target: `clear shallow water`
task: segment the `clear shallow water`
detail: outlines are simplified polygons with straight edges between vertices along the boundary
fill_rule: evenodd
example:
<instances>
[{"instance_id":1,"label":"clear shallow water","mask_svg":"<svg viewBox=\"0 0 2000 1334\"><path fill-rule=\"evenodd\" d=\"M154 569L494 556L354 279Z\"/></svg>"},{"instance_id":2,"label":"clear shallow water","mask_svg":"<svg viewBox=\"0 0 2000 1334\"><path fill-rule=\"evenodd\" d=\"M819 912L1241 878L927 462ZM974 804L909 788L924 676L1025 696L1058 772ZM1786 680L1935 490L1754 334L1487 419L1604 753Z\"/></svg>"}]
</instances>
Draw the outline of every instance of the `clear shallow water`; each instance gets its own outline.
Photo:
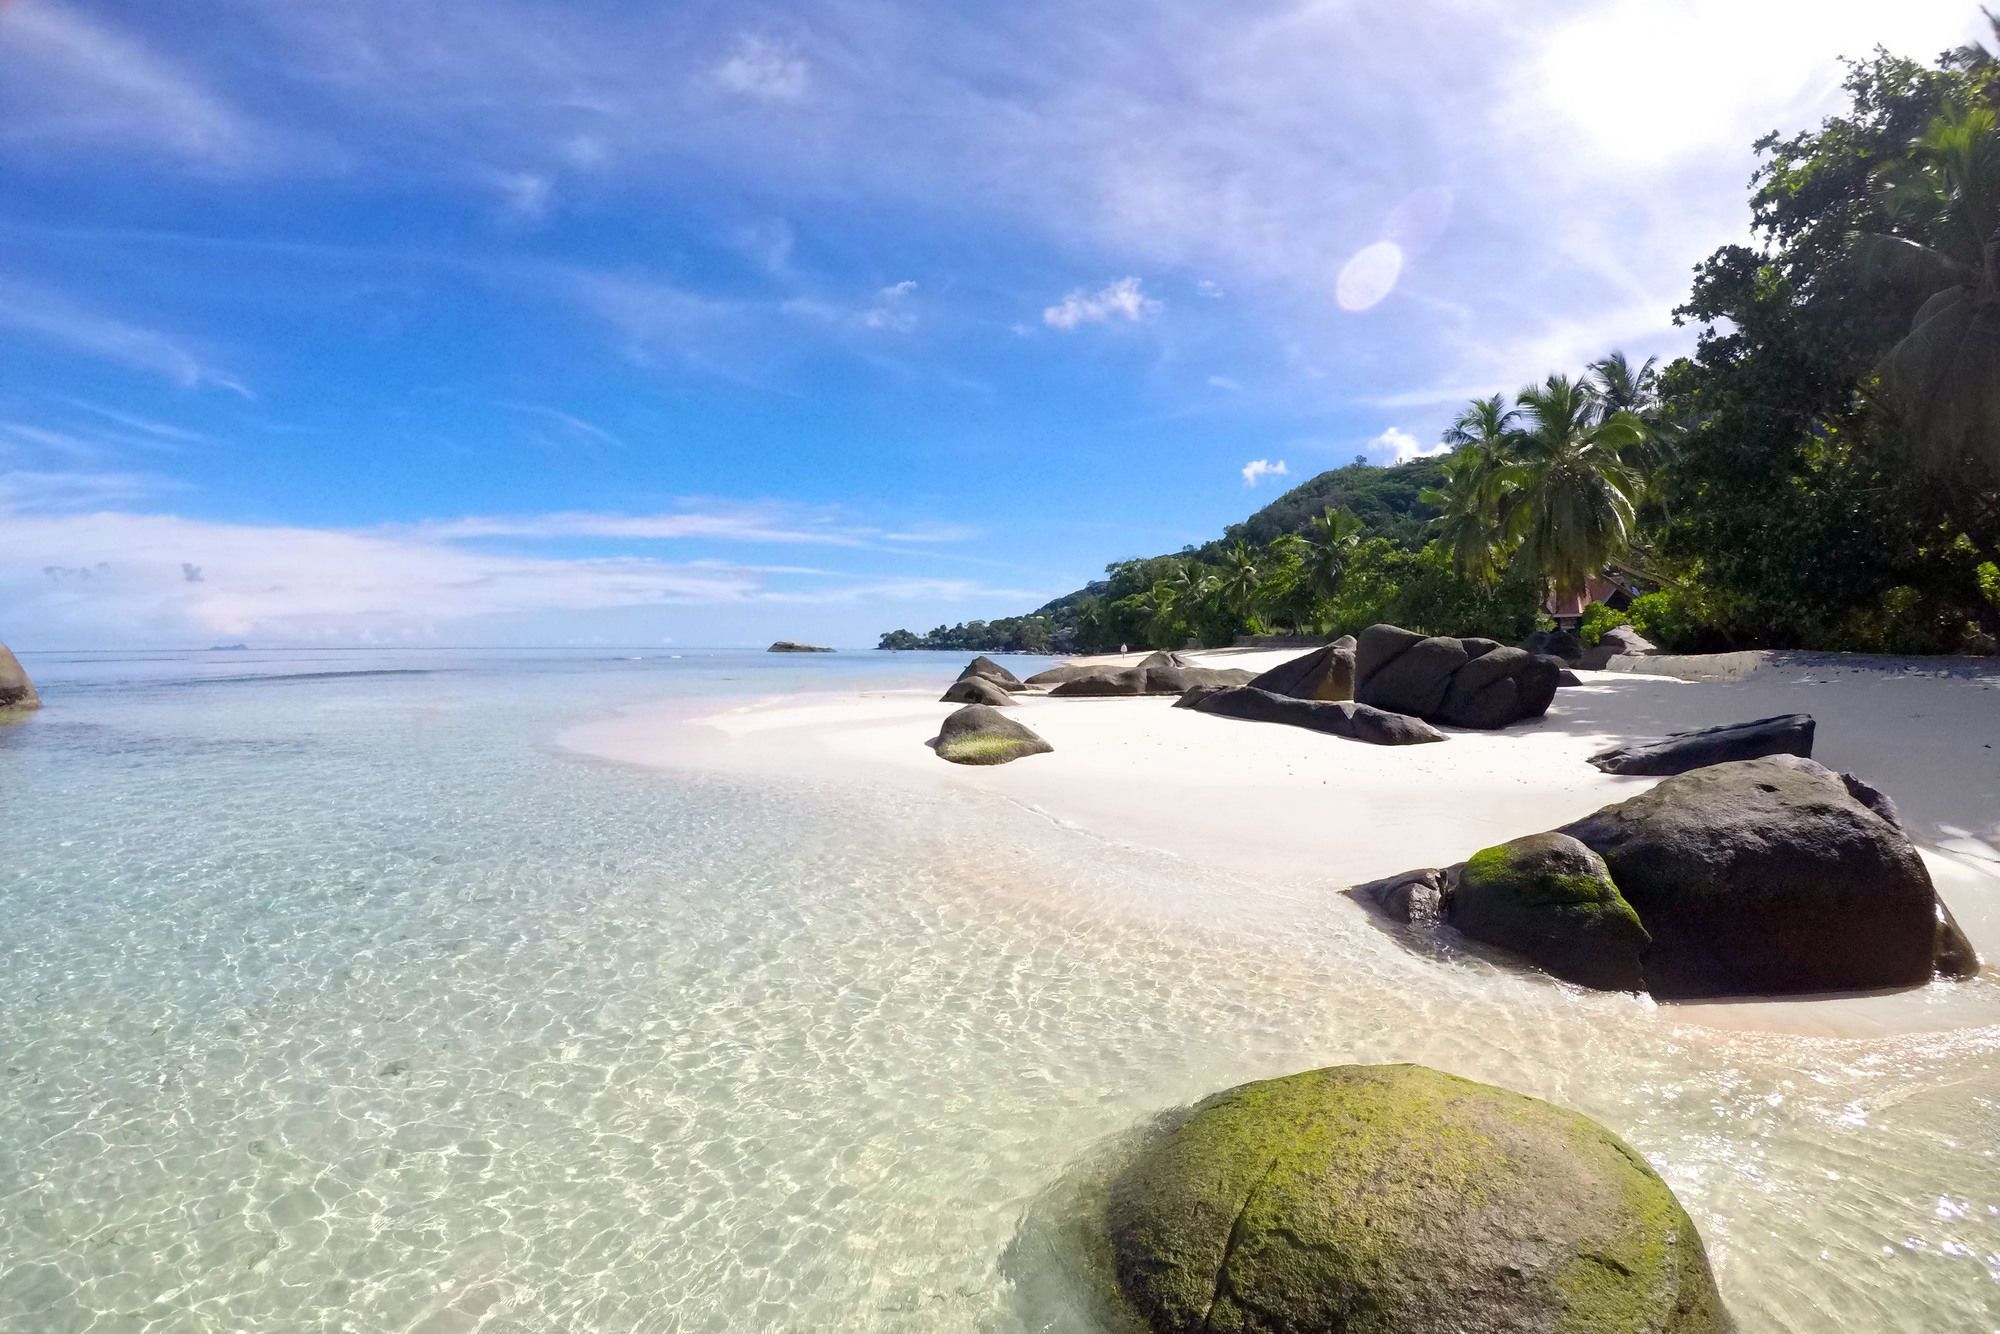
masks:
<instances>
[{"instance_id":1,"label":"clear shallow water","mask_svg":"<svg viewBox=\"0 0 2000 1334\"><path fill-rule=\"evenodd\" d=\"M2000 1329L2000 996L1989 1027L1863 1043L1718 1032L1632 998L1586 996L1472 962L1418 959L1315 884L1271 888L1204 877L973 797L628 771L556 753L545 740L567 720L634 701L946 675L956 659L686 654L212 654L27 658L52 707L0 739L0 1331L1006 1331L1078 1327L1033 1245L1003 1260L1024 1209L1089 1148L1165 1107L1245 1079L1343 1060L1418 1060L1562 1101L1601 1118L1650 1156L1698 1217L1732 1307L1748 1331ZM1330 885L1341 817L1329 813Z\"/></svg>"}]
</instances>

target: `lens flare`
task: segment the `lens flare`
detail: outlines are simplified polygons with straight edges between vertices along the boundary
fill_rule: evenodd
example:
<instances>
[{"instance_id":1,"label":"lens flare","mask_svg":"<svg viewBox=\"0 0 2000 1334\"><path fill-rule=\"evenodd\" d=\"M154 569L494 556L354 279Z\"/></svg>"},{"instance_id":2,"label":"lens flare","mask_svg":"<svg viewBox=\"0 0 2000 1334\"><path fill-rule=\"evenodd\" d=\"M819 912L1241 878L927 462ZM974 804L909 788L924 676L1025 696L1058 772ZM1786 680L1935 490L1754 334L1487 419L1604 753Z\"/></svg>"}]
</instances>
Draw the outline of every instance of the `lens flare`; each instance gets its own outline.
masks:
<instances>
[{"instance_id":1,"label":"lens flare","mask_svg":"<svg viewBox=\"0 0 2000 1334\"><path fill-rule=\"evenodd\" d=\"M1336 282L1335 295L1338 305L1347 312L1358 313L1371 309L1389 295L1397 283L1403 264L1403 249L1393 242L1381 241L1362 248L1344 266Z\"/></svg>"}]
</instances>

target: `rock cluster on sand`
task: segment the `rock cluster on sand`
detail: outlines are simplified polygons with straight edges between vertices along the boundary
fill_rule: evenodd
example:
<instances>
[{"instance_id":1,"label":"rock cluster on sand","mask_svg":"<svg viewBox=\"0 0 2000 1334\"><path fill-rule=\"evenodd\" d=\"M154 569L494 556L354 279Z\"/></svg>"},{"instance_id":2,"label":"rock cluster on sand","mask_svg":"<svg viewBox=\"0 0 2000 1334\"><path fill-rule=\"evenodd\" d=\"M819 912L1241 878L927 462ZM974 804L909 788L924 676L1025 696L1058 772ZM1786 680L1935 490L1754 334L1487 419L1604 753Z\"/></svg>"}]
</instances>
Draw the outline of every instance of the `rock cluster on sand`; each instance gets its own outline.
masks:
<instances>
[{"instance_id":1,"label":"rock cluster on sand","mask_svg":"<svg viewBox=\"0 0 2000 1334\"><path fill-rule=\"evenodd\" d=\"M970 704L953 712L942 723L934 750L941 759L964 765L999 765L1028 755L1050 753L1054 748L1036 733L988 705Z\"/></svg>"},{"instance_id":2,"label":"rock cluster on sand","mask_svg":"<svg viewBox=\"0 0 2000 1334\"><path fill-rule=\"evenodd\" d=\"M1115 1296L1138 1327L1159 1334L1233 1331L1523 1334L1565 1330L1626 1334L1719 1334L1730 1329L1699 1235L1673 1194L1637 1153L1599 1124L1546 1102L1416 1065L1332 1067L1246 1085L1212 1096L1146 1146L1111 1183L1102 1225Z\"/></svg>"},{"instance_id":3,"label":"rock cluster on sand","mask_svg":"<svg viewBox=\"0 0 2000 1334\"><path fill-rule=\"evenodd\" d=\"M1444 741L1448 737L1420 719L1387 712L1348 700L1322 700L1292 697L1251 686L1194 689L1183 695L1176 705L1204 713L1250 721L1282 723L1380 745L1402 745Z\"/></svg>"},{"instance_id":4,"label":"rock cluster on sand","mask_svg":"<svg viewBox=\"0 0 2000 1334\"><path fill-rule=\"evenodd\" d=\"M32 682L12 652L4 645L0 645L0 716L9 713L22 713L40 708L41 700Z\"/></svg>"},{"instance_id":5,"label":"rock cluster on sand","mask_svg":"<svg viewBox=\"0 0 2000 1334\"><path fill-rule=\"evenodd\" d=\"M1008 693L1026 691L1029 687L1005 667L982 655L974 657L956 680L981 679L992 683Z\"/></svg>"},{"instance_id":6,"label":"rock cluster on sand","mask_svg":"<svg viewBox=\"0 0 2000 1334\"><path fill-rule=\"evenodd\" d=\"M829 647L815 646L787 640L781 640L773 643L767 651L773 653L830 653L836 651Z\"/></svg>"},{"instance_id":7,"label":"rock cluster on sand","mask_svg":"<svg viewBox=\"0 0 2000 1334\"><path fill-rule=\"evenodd\" d=\"M1580 638L1574 630L1559 629L1550 631L1536 631L1520 646L1523 651L1533 655L1546 655L1558 658L1567 664L1579 664L1586 651Z\"/></svg>"},{"instance_id":8,"label":"rock cluster on sand","mask_svg":"<svg viewBox=\"0 0 2000 1334\"><path fill-rule=\"evenodd\" d=\"M1624 656L1634 657L1655 655L1660 651L1654 644L1629 626L1617 626L1605 631L1597 645L1585 651L1574 664L1588 670L1604 670L1612 657Z\"/></svg>"},{"instance_id":9,"label":"rock cluster on sand","mask_svg":"<svg viewBox=\"0 0 2000 1334\"><path fill-rule=\"evenodd\" d=\"M1936 976L1969 977L1979 967L1971 946L1937 896L1926 868L1886 797L1859 780L1791 754L1712 765L1668 778L1649 791L1554 831L1482 851L1460 867L1422 870L1355 888L1354 894L1401 918L1431 906L1443 922L1473 937L1520 953L1558 976L1592 987L1642 987L1665 999L1813 993L1916 986Z\"/></svg>"},{"instance_id":10,"label":"rock cluster on sand","mask_svg":"<svg viewBox=\"0 0 2000 1334\"><path fill-rule=\"evenodd\" d=\"M1666 736L1603 750L1589 757L1590 764L1605 772L1624 775L1669 776L1718 763L1783 754L1811 757L1816 723L1810 715L1791 714L1670 734Z\"/></svg>"},{"instance_id":11,"label":"rock cluster on sand","mask_svg":"<svg viewBox=\"0 0 2000 1334\"><path fill-rule=\"evenodd\" d=\"M965 704L980 704L995 707L1013 707L1015 702L1008 690L991 680L976 676L962 676L949 687L940 698L941 702Z\"/></svg>"},{"instance_id":12,"label":"rock cluster on sand","mask_svg":"<svg viewBox=\"0 0 2000 1334\"><path fill-rule=\"evenodd\" d=\"M1391 625L1379 624L1362 631L1356 650L1354 699L1376 708L1455 726L1492 729L1543 716L1554 697L1563 663L1555 658L1504 647L1489 639L1424 636Z\"/></svg>"},{"instance_id":13,"label":"rock cluster on sand","mask_svg":"<svg viewBox=\"0 0 2000 1334\"><path fill-rule=\"evenodd\" d=\"M1332 644L1287 661L1250 680L1247 684L1262 691L1303 700L1341 701L1354 699L1355 652L1351 643L1346 646Z\"/></svg>"},{"instance_id":14,"label":"rock cluster on sand","mask_svg":"<svg viewBox=\"0 0 2000 1334\"><path fill-rule=\"evenodd\" d=\"M1136 696L1143 695L1180 695L1196 687L1241 685L1250 681L1254 673L1241 669L1212 669L1188 665L1178 655L1163 652L1153 654L1131 667L1099 666L1086 669L1057 684L1049 693L1056 697Z\"/></svg>"}]
</instances>

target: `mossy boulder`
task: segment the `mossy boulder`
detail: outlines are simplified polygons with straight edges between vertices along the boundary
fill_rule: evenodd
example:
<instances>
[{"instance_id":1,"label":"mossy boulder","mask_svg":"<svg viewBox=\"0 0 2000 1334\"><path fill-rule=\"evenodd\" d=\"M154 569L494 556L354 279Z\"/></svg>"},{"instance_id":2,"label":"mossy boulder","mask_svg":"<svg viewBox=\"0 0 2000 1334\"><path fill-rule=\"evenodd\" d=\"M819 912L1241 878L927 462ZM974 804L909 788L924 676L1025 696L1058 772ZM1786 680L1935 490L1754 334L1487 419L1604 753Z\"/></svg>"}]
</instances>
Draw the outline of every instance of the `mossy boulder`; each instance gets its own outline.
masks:
<instances>
[{"instance_id":1,"label":"mossy boulder","mask_svg":"<svg viewBox=\"0 0 2000 1334\"><path fill-rule=\"evenodd\" d=\"M1645 987L1641 958L1651 939L1630 904L1622 897L1603 860L1586 845L1563 833L1545 833L1519 838L1475 854L1465 863L1445 902L1445 921L1468 936L1517 952L1559 977L1598 989L1638 991Z\"/></svg>"},{"instance_id":2,"label":"mossy boulder","mask_svg":"<svg viewBox=\"0 0 2000 1334\"><path fill-rule=\"evenodd\" d=\"M1632 1149L1590 1119L1538 1100L1415 1065L1333 1067L1245 1085L1213 1096L1145 1147L1112 1184L1104 1213L1116 1288L1140 1327L1160 1334L1214 1331L1375 1334L1707 1334L1730 1329L1697 1231L1669 1189Z\"/></svg>"},{"instance_id":3,"label":"mossy boulder","mask_svg":"<svg viewBox=\"0 0 2000 1334\"><path fill-rule=\"evenodd\" d=\"M41 708L41 700L32 682L12 652L4 645L0 645L0 717L10 713L22 713Z\"/></svg>"},{"instance_id":4,"label":"mossy boulder","mask_svg":"<svg viewBox=\"0 0 2000 1334\"><path fill-rule=\"evenodd\" d=\"M1053 752L1054 748L1036 733L988 704L970 704L955 711L945 719L935 743L935 752L942 759L964 765L999 765L1029 755Z\"/></svg>"}]
</instances>

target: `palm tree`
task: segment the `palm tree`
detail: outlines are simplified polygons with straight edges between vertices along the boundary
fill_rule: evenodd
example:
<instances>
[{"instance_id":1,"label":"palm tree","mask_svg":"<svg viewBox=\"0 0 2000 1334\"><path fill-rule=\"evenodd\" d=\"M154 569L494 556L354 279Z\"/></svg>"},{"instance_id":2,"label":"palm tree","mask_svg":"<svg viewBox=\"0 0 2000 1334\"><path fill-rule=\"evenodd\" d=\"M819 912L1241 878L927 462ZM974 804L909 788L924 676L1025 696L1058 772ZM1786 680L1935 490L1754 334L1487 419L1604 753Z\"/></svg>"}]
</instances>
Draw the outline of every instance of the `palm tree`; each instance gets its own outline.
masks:
<instances>
[{"instance_id":1,"label":"palm tree","mask_svg":"<svg viewBox=\"0 0 2000 1334\"><path fill-rule=\"evenodd\" d=\"M1540 385L1526 387L1517 395L1522 427L1513 439L1512 459L1499 470L1499 481L1509 489L1502 502L1506 532L1519 543L1517 561L1549 584L1560 599L1577 598L1586 591L1588 578L1601 574L1606 562L1624 554L1634 537L1634 506L1641 484L1636 472L1620 454L1643 439L1643 425L1628 411L1602 417L1588 385L1556 374Z\"/></svg>"},{"instance_id":2,"label":"palm tree","mask_svg":"<svg viewBox=\"0 0 2000 1334\"><path fill-rule=\"evenodd\" d=\"M2000 476L2000 141L1994 108L1981 106L1935 118L1911 146L1909 158L1881 172L1882 202L1894 232L1858 235L1854 249L1869 273L1903 292L1915 308L1910 332L1891 347L1877 367L1883 402L1899 420L1914 461L1936 473L1951 474L1970 454Z\"/></svg>"},{"instance_id":3,"label":"palm tree","mask_svg":"<svg viewBox=\"0 0 2000 1334\"><path fill-rule=\"evenodd\" d=\"M1501 518L1505 489L1501 474L1512 458L1519 411L1507 406L1504 394L1473 401L1444 434L1443 440L1455 447L1445 458L1445 486L1423 490L1419 499L1441 512L1434 522L1460 574L1487 584L1497 579L1502 568L1505 539Z\"/></svg>"},{"instance_id":4,"label":"palm tree","mask_svg":"<svg viewBox=\"0 0 2000 1334\"><path fill-rule=\"evenodd\" d=\"M1657 357L1649 357L1635 368L1623 351L1615 351L1588 367L1587 384L1597 399L1601 418L1628 411L1643 421L1648 420L1658 405L1658 386Z\"/></svg>"},{"instance_id":5,"label":"palm tree","mask_svg":"<svg viewBox=\"0 0 2000 1334\"><path fill-rule=\"evenodd\" d=\"M1366 524L1345 506L1337 510L1329 506L1320 515L1311 519L1303 539L1305 544L1304 561L1312 591L1330 600L1338 595L1349 564L1365 535Z\"/></svg>"},{"instance_id":6,"label":"palm tree","mask_svg":"<svg viewBox=\"0 0 2000 1334\"><path fill-rule=\"evenodd\" d=\"M1947 53L1945 64L1974 75L1991 72L2000 67L2000 57L1996 57L1995 51L2000 49L2000 16L1982 6L1981 11L1987 21L1992 34L1993 44L1991 48L1977 41L1966 43Z\"/></svg>"},{"instance_id":7,"label":"palm tree","mask_svg":"<svg viewBox=\"0 0 2000 1334\"><path fill-rule=\"evenodd\" d=\"M1238 616L1247 619L1255 603L1262 577L1256 554L1240 540L1222 554L1220 573L1217 578L1217 591L1227 607Z\"/></svg>"}]
</instances>

